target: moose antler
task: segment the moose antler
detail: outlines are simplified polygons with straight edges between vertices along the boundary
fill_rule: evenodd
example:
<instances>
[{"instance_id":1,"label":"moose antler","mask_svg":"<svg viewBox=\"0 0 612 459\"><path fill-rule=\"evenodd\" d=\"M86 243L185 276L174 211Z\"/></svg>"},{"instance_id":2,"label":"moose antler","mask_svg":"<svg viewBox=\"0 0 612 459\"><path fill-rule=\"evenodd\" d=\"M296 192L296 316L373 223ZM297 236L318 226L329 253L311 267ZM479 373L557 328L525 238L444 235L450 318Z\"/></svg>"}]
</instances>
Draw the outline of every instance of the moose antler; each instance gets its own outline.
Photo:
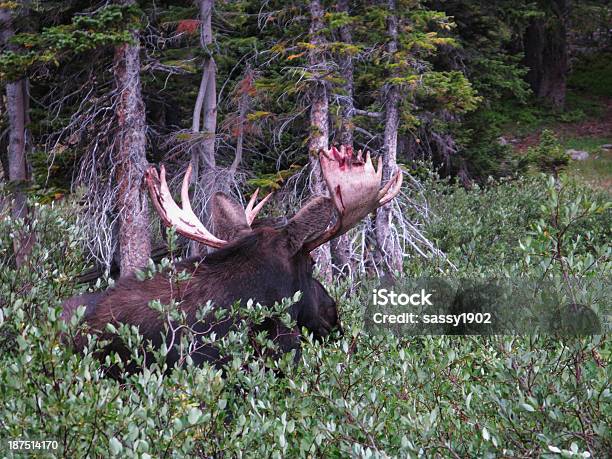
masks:
<instances>
[{"instance_id":1,"label":"moose antler","mask_svg":"<svg viewBox=\"0 0 612 459\"><path fill-rule=\"evenodd\" d=\"M198 218L193 212L189 199L189 195L188 191L192 168L190 163L184 177L181 190L181 196L182 208L178 206L172 197L166 181L165 172L165 167L161 165L159 177L155 167L150 166L145 175L147 184L152 202L162 221L167 226L174 227L178 233L188 238L215 248L220 248L226 245L227 241L219 239L207 230Z\"/></svg>"},{"instance_id":2,"label":"moose antler","mask_svg":"<svg viewBox=\"0 0 612 459\"><path fill-rule=\"evenodd\" d=\"M189 186L192 168L190 163L184 177L181 190L182 208L178 206L172 197L165 178L165 167L161 166L159 176L155 167L151 166L146 172L145 176L152 202L162 221L166 226L175 227L178 233L188 238L209 246L216 248L224 247L228 242L218 238L208 231L193 212L189 199ZM272 193L268 194L259 204L255 205L259 188L253 194L245 210L246 220L249 227L260 210L271 197Z\"/></svg>"},{"instance_id":3,"label":"moose antler","mask_svg":"<svg viewBox=\"0 0 612 459\"><path fill-rule=\"evenodd\" d=\"M402 181L402 174L399 170L381 189L382 171L382 160L378 164L378 170L374 170L369 151L364 162L361 149L355 157L352 147L341 146L338 150L335 146L326 151L322 149L319 153L319 159L323 175L338 214L336 223L315 240L305 245L306 250L310 251L330 240L345 233L371 212L390 201L399 194Z\"/></svg>"}]
</instances>

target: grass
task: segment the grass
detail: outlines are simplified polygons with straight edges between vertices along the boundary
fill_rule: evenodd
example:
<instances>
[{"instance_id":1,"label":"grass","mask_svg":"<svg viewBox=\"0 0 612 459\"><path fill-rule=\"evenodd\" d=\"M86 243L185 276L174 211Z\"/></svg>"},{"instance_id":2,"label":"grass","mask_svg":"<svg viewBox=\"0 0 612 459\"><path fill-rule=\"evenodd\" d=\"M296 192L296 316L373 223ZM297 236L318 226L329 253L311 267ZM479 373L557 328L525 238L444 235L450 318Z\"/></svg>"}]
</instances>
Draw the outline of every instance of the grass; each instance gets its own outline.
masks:
<instances>
[{"instance_id":1,"label":"grass","mask_svg":"<svg viewBox=\"0 0 612 459\"><path fill-rule=\"evenodd\" d=\"M573 149L586 151L593 155L598 155L606 151L601 148L603 144L612 144L612 136L608 137L588 137L568 138L562 141L566 149Z\"/></svg>"},{"instance_id":2,"label":"grass","mask_svg":"<svg viewBox=\"0 0 612 459\"><path fill-rule=\"evenodd\" d=\"M572 138L565 141L564 146L568 149L573 149L587 151L590 155L589 159L582 161L572 161L568 169L569 174L579 179L591 187L608 191L612 190L612 150L603 150L600 145L612 143L612 137L593 137L591 138Z\"/></svg>"}]
</instances>

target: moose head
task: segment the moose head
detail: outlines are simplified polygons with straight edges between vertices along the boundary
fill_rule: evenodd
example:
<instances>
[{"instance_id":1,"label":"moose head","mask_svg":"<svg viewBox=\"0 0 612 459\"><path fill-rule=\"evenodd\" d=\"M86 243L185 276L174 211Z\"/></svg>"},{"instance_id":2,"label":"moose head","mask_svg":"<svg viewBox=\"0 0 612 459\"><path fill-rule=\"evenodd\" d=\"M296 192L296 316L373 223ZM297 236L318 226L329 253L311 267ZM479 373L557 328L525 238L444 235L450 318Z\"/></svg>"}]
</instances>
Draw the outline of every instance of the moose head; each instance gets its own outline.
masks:
<instances>
[{"instance_id":1,"label":"moose head","mask_svg":"<svg viewBox=\"0 0 612 459\"><path fill-rule=\"evenodd\" d=\"M314 263L310 253L319 246L349 230L369 213L393 199L400 191L403 176L399 172L381 189L382 166L380 161L376 171L368 152L364 161L361 152L354 154L352 148L342 146L318 152L321 169L331 197L317 196L310 200L284 226L257 224L255 217L270 198L269 194L256 206L257 190L245 208L224 193L217 193L212 199L212 218L216 234L206 229L193 212L189 200L188 189L191 167L185 175L181 191L182 208L174 202L168 187L163 165L159 173L151 166L145 176L153 204L165 225L175 228L177 233L218 250L199 258L186 259L175 267L190 273L189 278L174 286L161 272L141 282L133 275L121 278L112 289L99 296L84 298L86 306L85 320L90 330L103 335L107 325L123 323L137 326L144 338L156 345L161 345L167 319L148 306L151 301L159 299L163 304L176 301L196 333L215 332L217 336L225 336L234 324L229 320L217 322L196 320L197 311L209 301L217 308L226 308L239 301L243 304L250 299L263 305L271 305L300 291L302 298L287 311L298 326L290 331L280 321L268 320L261 327L283 352L300 348L300 330L304 327L318 337L324 337L340 326L336 304L313 274ZM197 346L191 357L195 364L206 361L220 365L224 358L211 346ZM124 354L126 350L116 338L106 335L111 341L108 349ZM69 315L79 301L72 298L66 302L64 316ZM178 354L170 349L167 359L170 367L179 359Z\"/></svg>"}]
</instances>

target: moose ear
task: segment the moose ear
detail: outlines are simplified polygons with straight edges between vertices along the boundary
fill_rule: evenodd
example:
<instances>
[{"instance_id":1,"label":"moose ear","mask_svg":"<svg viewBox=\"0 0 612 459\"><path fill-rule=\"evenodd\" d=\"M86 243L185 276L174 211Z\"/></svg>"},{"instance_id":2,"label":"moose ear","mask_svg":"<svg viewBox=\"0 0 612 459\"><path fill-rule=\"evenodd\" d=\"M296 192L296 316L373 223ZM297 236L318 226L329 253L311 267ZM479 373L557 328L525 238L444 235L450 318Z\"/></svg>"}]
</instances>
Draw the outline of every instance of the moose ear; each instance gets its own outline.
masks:
<instances>
[{"instance_id":1,"label":"moose ear","mask_svg":"<svg viewBox=\"0 0 612 459\"><path fill-rule=\"evenodd\" d=\"M240 203L233 198L221 192L216 192L212 199L212 220L214 233L218 238L230 241L235 238L240 231L249 230L249 226L247 222L244 209Z\"/></svg>"},{"instance_id":2,"label":"moose ear","mask_svg":"<svg viewBox=\"0 0 612 459\"><path fill-rule=\"evenodd\" d=\"M334 211L334 206L330 198L324 197L316 197L308 202L287 224L284 229L287 237L287 246L292 255L298 252L306 242L313 240L326 230L332 218Z\"/></svg>"}]
</instances>

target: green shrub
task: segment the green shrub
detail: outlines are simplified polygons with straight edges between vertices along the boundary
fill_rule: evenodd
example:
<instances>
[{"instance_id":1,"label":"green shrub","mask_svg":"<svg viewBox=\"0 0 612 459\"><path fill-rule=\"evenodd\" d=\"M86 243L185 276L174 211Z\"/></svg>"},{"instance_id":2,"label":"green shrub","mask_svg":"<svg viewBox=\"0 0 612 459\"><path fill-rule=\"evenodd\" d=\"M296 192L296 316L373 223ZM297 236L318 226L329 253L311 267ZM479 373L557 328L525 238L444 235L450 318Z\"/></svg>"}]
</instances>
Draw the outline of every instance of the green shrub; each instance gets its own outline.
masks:
<instances>
[{"instance_id":1,"label":"green shrub","mask_svg":"<svg viewBox=\"0 0 612 459\"><path fill-rule=\"evenodd\" d=\"M552 337L418 337L368 336L362 328L365 299L339 283L330 286L330 292L338 300L345 330L344 337L320 344L306 338L299 365L294 365L290 354L276 361L254 358L253 338L244 328L217 342L231 358L223 373L207 365L198 368L188 365L163 374L163 351L157 353L159 363L120 382L104 377L101 365L92 355L99 343L92 339L84 352L76 355L58 336L76 332L77 319L67 326L58 320L60 300L77 291L72 280L84 265L78 249L78 231L65 216L71 212L52 206L37 206L37 220L31 226L38 240L29 269L15 270L10 261L10 235L21 223L0 217L0 282L2 351L0 357L0 449L5 457L20 457L23 451L10 451L7 439L58 440L59 450L44 452L59 457L402 457L586 457L604 457L612 450L610 372L612 349L608 336L557 339ZM434 215L425 232L444 248L461 273L484 276L500 272L542 275L555 241L565 240L567 264L553 267L561 278L564 269L599 253L598 261L586 271L602 276L610 273L605 248L609 240L609 209L604 198L571 184L537 177L467 191L445 183L431 183L429 195ZM411 261L408 271L420 275L436 267ZM135 356L142 351L132 329L117 332L132 339ZM254 304L251 312L256 316L267 313Z\"/></svg>"},{"instance_id":2,"label":"green shrub","mask_svg":"<svg viewBox=\"0 0 612 459\"><path fill-rule=\"evenodd\" d=\"M514 181L505 180L490 183L485 187L476 186L469 190L447 181L430 180L425 183L426 197L431 207L431 218L425 224L425 235L441 249L463 274L492 276L512 269L524 259L525 250L520 242L532 237L537 228L543 228L556 218L550 209L557 209L565 214L577 217L562 235L569 241L579 241L578 245L572 247L574 258L593 255L595 247L606 248L611 237L610 222L609 196L604 192L592 190L569 178L564 177L551 185L550 178L542 175L524 177ZM416 274L434 274L440 266L430 262L411 259L405 269ZM594 208L584 214L574 215L577 209L585 209ZM559 184L563 192L554 191Z\"/></svg>"},{"instance_id":3,"label":"green shrub","mask_svg":"<svg viewBox=\"0 0 612 459\"><path fill-rule=\"evenodd\" d=\"M541 216L540 204L545 196L545 181L538 177L530 177L512 181L491 182L487 187L474 186L470 191L457 184L435 182L426 184L427 199L431 206L432 216L424 228L426 236L440 248L457 267L459 272L471 275L493 275L521 260L522 254L518 242L529 230L529 224ZM415 264L422 265L428 274L434 274L438 266L431 267L429 262L416 262L411 261L407 269L415 270Z\"/></svg>"},{"instance_id":4,"label":"green shrub","mask_svg":"<svg viewBox=\"0 0 612 459\"><path fill-rule=\"evenodd\" d=\"M556 175L568 165L570 158L556 136L552 131L546 129L542 131L539 145L528 149L526 157L528 162L536 166L540 171L554 174Z\"/></svg>"}]
</instances>

